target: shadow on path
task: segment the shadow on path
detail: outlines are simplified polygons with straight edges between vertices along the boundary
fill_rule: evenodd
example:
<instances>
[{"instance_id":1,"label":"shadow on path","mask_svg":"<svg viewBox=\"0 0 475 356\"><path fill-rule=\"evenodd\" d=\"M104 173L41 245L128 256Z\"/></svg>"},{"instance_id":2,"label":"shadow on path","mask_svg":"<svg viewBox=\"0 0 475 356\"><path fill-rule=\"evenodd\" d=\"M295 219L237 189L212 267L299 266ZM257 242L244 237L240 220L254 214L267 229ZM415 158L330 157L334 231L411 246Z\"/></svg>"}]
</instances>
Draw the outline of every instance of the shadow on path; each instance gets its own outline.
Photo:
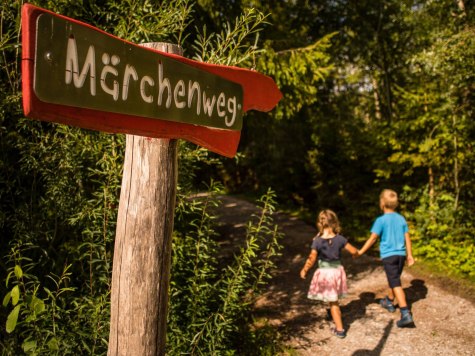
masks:
<instances>
[{"instance_id":1,"label":"shadow on path","mask_svg":"<svg viewBox=\"0 0 475 356\"><path fill-rule=\"evenodd\" d=\"M359 319L364 318L366 314L366 310L369 305L377 303L375 297L375 293L371 292L364 292L359 295L359 299L354 300L347 304L341 307L344 325L346 330L350 329L353 322Z\"/></svg>"},{"instance_id":2,"label":"shadow on path","mask_svg":"<svg viewBox=\"0 0 475 356\"><path fill-rule=\"evenodd\" d=\"M357 320L365 317L367 307L372 304L379 304L379 300L375 299L375 293L371 292L364 292L359 295L359 299L353 300L349 304L341 306L344 325L347 330L351 329L351 324ZM411 306L418 301L426 298L428 291L424 281L419 279L415 279L411 281L411 286L404 289L406 296L408 305Z\"/></svg>"},{"instance_id":3,"label":"shadow on path","mask_svg":"<svg viewBox=\"0 0 475 356\"><path fill-rule=\"evenodd\" d=\"M352 355L353 356L380 356L384 348L386 342L389 336L394 323L394 322L395 321L391 320L390 321L386 327L385 327L383 335L374 349L371 350L367 349L360 349L355 351Z\"/></svg>"},{"instance_id":4,"label":"shadow on path","mask_svg":"<svg viewBox=\"0 0 475 356\"><path fill-rule=\"evenodd\" d=\"M428 291L428 289L426 285L425 286L425 281L420 279L413 279L411 282L411 286L404 289L408 305L411 308L414 303L418 301L426 298Z\"/></svg>"}]
</instances>

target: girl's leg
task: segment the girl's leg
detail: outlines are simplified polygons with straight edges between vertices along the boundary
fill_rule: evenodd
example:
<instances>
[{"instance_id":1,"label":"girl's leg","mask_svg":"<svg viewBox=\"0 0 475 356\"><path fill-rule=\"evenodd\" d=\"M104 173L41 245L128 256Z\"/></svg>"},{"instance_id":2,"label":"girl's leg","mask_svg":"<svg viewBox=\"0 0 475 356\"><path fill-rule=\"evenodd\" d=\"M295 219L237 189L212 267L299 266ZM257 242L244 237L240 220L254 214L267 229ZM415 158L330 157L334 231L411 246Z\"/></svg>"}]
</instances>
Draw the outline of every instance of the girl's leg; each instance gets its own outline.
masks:
<instances>
[{"instance_id":1,"label":"girl's leg","mask_svg":"<svg viewBox=\"0 0 475 356\"><path fill-rule=\"evenodd\" d=\"M344 330L342 320L341 312L338 301L334 302L330 302L330 308L332 317L336 327L337 332L338 331L342 331Z\"/></svg>"}]
</instances>

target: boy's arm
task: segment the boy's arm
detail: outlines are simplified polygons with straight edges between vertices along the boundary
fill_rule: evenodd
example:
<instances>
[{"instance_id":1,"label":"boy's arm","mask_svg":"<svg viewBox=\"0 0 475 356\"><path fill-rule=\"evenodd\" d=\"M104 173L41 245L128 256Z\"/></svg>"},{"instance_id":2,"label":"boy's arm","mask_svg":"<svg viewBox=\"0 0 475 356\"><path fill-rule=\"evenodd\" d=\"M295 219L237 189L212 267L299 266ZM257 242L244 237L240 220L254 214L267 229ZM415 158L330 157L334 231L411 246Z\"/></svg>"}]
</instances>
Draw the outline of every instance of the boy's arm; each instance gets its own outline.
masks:
<instances>
[{"instance_id":1,"label":"boy's arm","mask_svg":"<svg viewBox=\"0 0 475 356\"><path fill-rule=\"evenodd\" d=\"M317 251L314 249L312 249L310 254L305 263L305 264L300 273L300 277L305 280L306 274L310 268L312 268L317 258Z\"/></svg>"},{"instance_id":2,"label":"boy's arm","mask_svg":"<svg viewBox=\"0 0 475 356\"><path fill-rule=\"evenodd\" d=\"M407 262L408 266L412 266L415 262L415 261L412 254L412 242L410 238L410 236L408 232L406 232L405 234L405 238L407 257Z\"/></svg>"},{"instance_id":3,"label":"boy's arm","mask_svg":"<svg viewBox=\"0 0 475 356\"><path fill-rule=\"evenodd\" d=\"M344 247L346 251L347 251L355 257L359 256L358 255L358 251L357 248L352 245L349 243L347 243Z\"/></svg>"},{"instance_id":4,"label":"boy's arm","mask_svg":"<svg viewBox=\"0 0 475 356\"><path fill-rule=\"evenodd\" d=\"M378 239L378 235L375 233L371 233L370 237L369 238L365 243L363 247L359 250L358 251L358 255L360 256L364 254L368 249L372 247L372 246L376 241Z\"/></svg>"}]
</instances>

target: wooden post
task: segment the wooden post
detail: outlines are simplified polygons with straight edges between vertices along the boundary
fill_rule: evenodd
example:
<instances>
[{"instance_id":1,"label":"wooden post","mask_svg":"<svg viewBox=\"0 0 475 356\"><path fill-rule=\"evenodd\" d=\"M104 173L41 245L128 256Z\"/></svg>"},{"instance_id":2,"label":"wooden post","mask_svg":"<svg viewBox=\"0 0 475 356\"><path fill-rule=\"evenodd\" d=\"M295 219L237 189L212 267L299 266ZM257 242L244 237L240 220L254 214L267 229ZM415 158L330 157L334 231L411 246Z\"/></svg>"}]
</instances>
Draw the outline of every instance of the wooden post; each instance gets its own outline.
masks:
<instances>
[{"instance_id":1,"label":"wooden post","mask_svg":"<svg viewBox=\"0 0 475 356\"><path fill-rule=\"evenodd\" d=\"M171 242L173 227L177 177L177 141L173 139L154 139L127 134L124 167L118 215L113 264L111 299L111 318L108 355L135 355L140 356L165 354L166 326L169 281L171 258ZM182 54L179 46L162 43L143 44L168 53Z\"/></svg>"}]
</instances>

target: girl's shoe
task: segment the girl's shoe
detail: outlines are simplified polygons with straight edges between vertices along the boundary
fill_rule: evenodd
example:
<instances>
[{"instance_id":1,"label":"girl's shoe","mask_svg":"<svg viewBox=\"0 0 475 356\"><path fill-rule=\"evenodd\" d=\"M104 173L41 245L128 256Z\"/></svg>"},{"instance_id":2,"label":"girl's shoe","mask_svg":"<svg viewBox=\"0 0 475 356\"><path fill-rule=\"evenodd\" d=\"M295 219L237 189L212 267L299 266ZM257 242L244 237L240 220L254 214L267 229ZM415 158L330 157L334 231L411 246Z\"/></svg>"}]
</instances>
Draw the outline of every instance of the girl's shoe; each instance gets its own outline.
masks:
<instances>
[{"instance_id":1,"label":"girl's shoe","mask_svg":"<svg viewBox=\"0 0 475 356\"><path fill-rule=\"evenodd\" d=\"M392 302L391 301L387 295L386 297L380 300L380 305L384 308L388 310L388 311L392 313L396 311L396 309Z\"/></svg>"},{"instance_id":2,"label":"girl's shoe","mask_svg":"<svg viewBox=\"0 0 475 356\"><path fill-rule=\"evenodd\" d=\"M346 332L347 331L343 330L340 331L335 328L332 328L331 330L333 335L337 337L342 339L346 337Z\"/></svg>"}]
</instances>

